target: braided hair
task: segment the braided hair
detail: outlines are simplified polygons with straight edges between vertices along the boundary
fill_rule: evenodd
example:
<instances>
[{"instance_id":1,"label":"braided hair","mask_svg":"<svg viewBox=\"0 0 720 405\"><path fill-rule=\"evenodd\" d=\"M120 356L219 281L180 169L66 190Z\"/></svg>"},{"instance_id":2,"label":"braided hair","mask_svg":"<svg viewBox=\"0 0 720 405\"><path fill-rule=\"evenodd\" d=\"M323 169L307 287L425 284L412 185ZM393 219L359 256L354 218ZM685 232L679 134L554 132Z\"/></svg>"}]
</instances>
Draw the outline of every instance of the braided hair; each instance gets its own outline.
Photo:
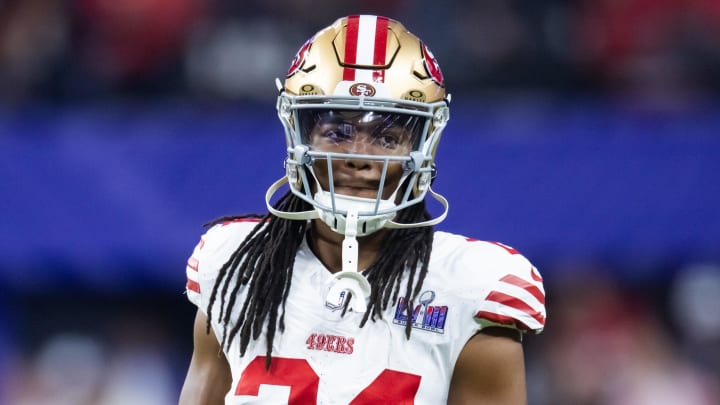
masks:
<instances>
[{"instance_id":1,"label":"braided hair","mask_svg":"<svg viewBox=\"0 0 720 405\"><path fill-rule=\"evenodd\" d=\"M266 326L266 368L270 366L272 346L277 330L284 331L284 308L289 292L296 254L310 225L309 221L289 220L266 214L223 217L206 225L212 225L234 219L249 218L258 218L259 222L221 268L211 294L208 309L207 330L209 334L213 317L213 306L219 298L220 302L218 317L223 327L221 346L227 350L234 339L240 338L240 355L244 356L251 339L257 340ZM427 273L433 240L433 227L420 227L405 229L389 229L376 261L363 272L372 288L367 311L359 324L361 328L370 320L381 318L390 301L396 301L402 288L401 281L404 273L408 271L408 281L403 290L408 301L407 314L410 320L414 300L419 293ZM428 220L430 216L423 201L398 212L397 222L408 223ZM291 212L311 210L311 205L287 191L274 206L278 209ZM231 319L231 315L239 304L237 300L238 292L242 286L248 290L237 319ZM410 337L413 324L409 321L406 325L406 337Z\"/></svg>"}]
</instances>

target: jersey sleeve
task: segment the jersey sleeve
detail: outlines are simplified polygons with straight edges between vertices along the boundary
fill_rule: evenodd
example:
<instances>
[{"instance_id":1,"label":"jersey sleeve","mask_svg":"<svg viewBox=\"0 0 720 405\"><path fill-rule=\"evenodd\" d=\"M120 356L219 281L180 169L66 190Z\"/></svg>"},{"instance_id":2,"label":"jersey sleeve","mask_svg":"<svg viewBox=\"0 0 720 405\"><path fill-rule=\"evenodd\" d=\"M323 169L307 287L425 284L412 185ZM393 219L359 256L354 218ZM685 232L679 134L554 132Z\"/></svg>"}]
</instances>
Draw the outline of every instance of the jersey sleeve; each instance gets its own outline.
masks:
<instances>
[{"instance_id":1,"label":"jersey sleeve","mask_svg":"<svg viewBox=\"0 0 720 405\"><path fill-rule=\"evenodd\" d=\"M256 224L258 221L240 220L215 225L202 235L187 261L186 270L186 294L189 300L207 315L208 306L212 291L221 268L226 262Z\"/></svg>"},{"instance_id":2,"label":"jersey sleeve","mask_svg":"<svg viewBox=\"0 0 720 405\"><path fill-rule=\"evenodd\" d=\"M187 280L186 285L186 294L189 300L195 305L200 308L204 308L201 304L200 270L200 266L199 265L201 256L204 252L206 233L201 238L195 247L190 257L188 258L186 266L186 276Z\"/></svg>"},{"instance_id":3,"label":"jersey sleeve","mask_svg":"<svg viewBox=\"0 0 720 405\"><path fill-rule=\"evenodd\" d=\"M539 333L543 330L546 318L545 295L542 277L537 269L521 254L511 247L498 243L489 242L492 258L488 268L490 276L487 287L483 290L478 303L474 317L481 329L491 326L496 326L516 329L526 333Z\"/></svg>"}]
</instances>

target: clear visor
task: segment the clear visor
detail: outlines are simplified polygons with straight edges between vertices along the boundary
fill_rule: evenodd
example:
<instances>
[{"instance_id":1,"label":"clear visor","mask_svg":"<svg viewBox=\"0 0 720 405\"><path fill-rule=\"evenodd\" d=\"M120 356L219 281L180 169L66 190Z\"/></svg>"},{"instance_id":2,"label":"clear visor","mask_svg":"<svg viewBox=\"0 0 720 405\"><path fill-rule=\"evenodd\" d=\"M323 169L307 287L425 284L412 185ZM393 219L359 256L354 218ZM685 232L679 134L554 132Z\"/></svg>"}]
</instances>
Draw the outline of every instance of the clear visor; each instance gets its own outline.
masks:
<instances>
[{"instance_id":1,"label":"clear visor","mask_svg":"<svg viewBox=\"0 0 720 405\"><path fill-rule=\"evenodd\" d=\"M326 152L377 155L406 155L419 147L427 118L408 114L350 110L305 109L298 111L298 117L302 143L308 145L311 150Z\"/></svg>"}]
</instances>

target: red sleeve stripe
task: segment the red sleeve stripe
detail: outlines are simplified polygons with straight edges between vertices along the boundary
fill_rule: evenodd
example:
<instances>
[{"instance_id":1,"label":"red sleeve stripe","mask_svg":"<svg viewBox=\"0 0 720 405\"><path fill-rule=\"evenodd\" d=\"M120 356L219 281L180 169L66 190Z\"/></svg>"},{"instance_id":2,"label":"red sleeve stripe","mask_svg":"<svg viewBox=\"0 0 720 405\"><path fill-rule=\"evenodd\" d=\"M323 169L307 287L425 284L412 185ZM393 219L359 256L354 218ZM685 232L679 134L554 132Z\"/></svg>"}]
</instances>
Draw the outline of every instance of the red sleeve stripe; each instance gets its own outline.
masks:
<instances>
[{"instance_id":1,"label":"red sleeve stripe","mask_svg":"<svg viewBox=\"0 0 720 405\"><path fill-rule=\"evenodd\" d=\"M504 276L500 281L522 288L538 300L541 304L545 305L545 295L543 291L535 285L521 278L511 274L507 274L509 275Z\"/></svg>"},{"instance_id":2,"label":"red sleeve stripe","mask_svg":"<svg viewBox=\"0 0 720 405\"><path fill-rule=\"evenodd\" d=\"M517 250L509 246L499 242L489 242L497 246L502 248L512 255L519 254L521 254Z\"/></svg>"},{"instance_id":3,"label":"red sleeve stripe","mask_svg":"<svg viewBox=\"0 0 720 405\"><path fill-rule=\"evenodd\" d=\"M222 223L222 227L228 225L232 223L243 222L257 223L261 221L261 219L257 218L236 218L231 220L227 220Z\"/></svg>"},{"instance_id":4,"label":"red sleeve stripe","mask_svg":"<svg viewBox=\"0 0 720 405\"><path fill-rule=\"evenodd\" d=\"M186 286L188 288L187 289L196 293L200 294L200 287L199 283L193 280L189 279L188 278Z\"/></svg>"},{"instance_id":5,"label":"red sleeve stripe","mask_svg":"<svg viewBox=\"0 0 720 405\"><path fill-rule=\"evenodd\" d=\"M188 260L187 262L187 266L188 268L197 272L198 270L199 262L197 258L191 256Z\"/></svg>"},{"instance_id":6,"label":"red sleeve stripe","mask_svg":"<svg viewBox=\"0 0 720 405\"><path fill-rule=\"evenodd\" d=\"M496 313L485 311L479 311L475 316L478 318L486 319L492 322L503 325L512 325L516 326L519 330L529 331L533 329L521 321L509 316L500 315Z\"/></svg>"},{"instance_id":7,"label":"red sleeve stripe","mask_svg":"<svg viewBox=\"0 0 720 405\"><path fill-rule=\"evenodd\" d=\"M543 326L545 322L545 317L525 302L517 298L497 291L492 291L486 298L486 300L498 303L514 309L526 314L534 319Z\"/></svg>"},{"instance_id":8,"label":"red sleeve stripe","mask_svg":"<svg viewBox=\"0 0 720 405\"><path fill-rule=\"evenodd\" d=\"M538 282L542 282L543 280L540 274L537 269L533 266L531 268L531 275L533 279L534 280Z\"/></svg>"}]
</instances>

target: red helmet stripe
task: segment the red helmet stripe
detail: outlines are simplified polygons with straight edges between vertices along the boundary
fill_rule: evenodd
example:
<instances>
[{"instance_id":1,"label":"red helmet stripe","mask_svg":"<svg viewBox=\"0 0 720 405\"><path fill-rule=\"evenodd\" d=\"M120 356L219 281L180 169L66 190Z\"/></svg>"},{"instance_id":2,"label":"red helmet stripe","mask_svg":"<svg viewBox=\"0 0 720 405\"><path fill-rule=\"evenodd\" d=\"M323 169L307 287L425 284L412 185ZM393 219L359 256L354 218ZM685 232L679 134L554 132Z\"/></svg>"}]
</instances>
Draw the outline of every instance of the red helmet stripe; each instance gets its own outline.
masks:
<instances>
[{"instance_id":1,"label":"red helmet stripe","mask_svg":"<svg viewBox=\"0 0 720 405\"><path fill-rule=\"evenodd\" d=\"M362 16L350 16L347 23L344 54L344 64L349 65L384 65L386 61L386 54L389 19L382 17L364 15ZM384 82L384 70L360 70L345 66L343 73L343 80L352 81L365 81Z\"/></svg>"},{"instance_id":2,"label":"red helmet stripe","mask_svg":"<svg viewBox=\"0 0 720 405\"><path fill-rule=\"evenodd\" d=\"M373 64L376 65L385 65L386 61L386 53L388 34L388 19L384 17L377 17L376 27ZM384 70L375 70L373 73L373 82L384 82Z\"/></svg>"},{"instance_id":3,"label":"red helmet stripe","mask_svg":"<svg viewBox=\"0 0 720 405\"><path fill-rule=\"evenodd\" d=\"M359 27L360 16L348 16L348 23L346 31L344 57L344 62L347 64L355 64L357 55ZM343 80L350 81L354 81L355 77L355 69L345 67L343 73Z\"/></svg>"}]
</instances>

